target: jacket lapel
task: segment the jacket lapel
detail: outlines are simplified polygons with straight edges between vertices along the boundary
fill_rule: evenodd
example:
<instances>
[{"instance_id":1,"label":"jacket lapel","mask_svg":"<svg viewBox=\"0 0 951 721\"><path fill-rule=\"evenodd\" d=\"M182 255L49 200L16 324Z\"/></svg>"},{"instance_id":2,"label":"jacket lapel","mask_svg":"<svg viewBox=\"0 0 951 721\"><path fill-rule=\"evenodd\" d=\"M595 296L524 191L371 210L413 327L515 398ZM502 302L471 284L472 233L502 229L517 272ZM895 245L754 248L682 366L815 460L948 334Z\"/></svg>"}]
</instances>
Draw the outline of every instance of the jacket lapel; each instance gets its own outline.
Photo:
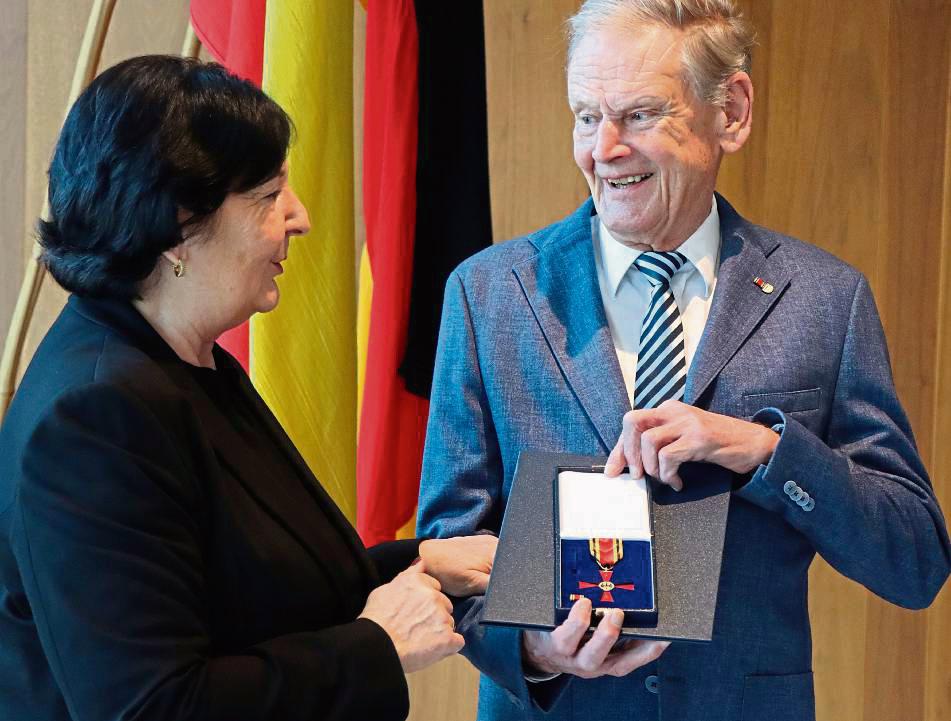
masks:
<instances>
[{"instance_id":1,"label":"jacket lapel","mask_svg":"<svg viewBox=\"0 0 951 721\"><path fill-rule=\"evenodd\" d=\"M228 362L234 365L241 374L243 389L252 404L256 409L272 438L294 468L304 488L316 502L335 529L345 541L363 567L364 573L368 578L377 579L378 575L375 567L354 527L325 490L267 405L253 387L251 382L231 356L226 356ZM319 539L314 538L311 532L314 527L313 514L307 513L301 515L299 505L285 510L293 515L292 524L304 544L310 542L310 551L318 560L323 557L318 549Z\"/></svg>"},{"instance_id":2,"label":"jacket lapel","mask_svg":"<svg viewBox=\"0 0 951 721\"><path fill-rule=\"evenodd\" d=\"M744 220L721 196L717 195L718 211L720 216L721 234L720 260L713 302L702 336L686 380L685 401L695 405L715 378L735 354L782 295L789 284L789 271L769 257L779 244L778 237ZM772 285L772 292L766 293L753 281L758 277Z\"/></svg>"},{"instance_id":3,"label":"jacket lapel","mask_svg":"<svg viewBox=\"0 0 951 721\"><path fill-rule=\"evenodd\" d=\"M329 565L323 549L326 545L325 534L330 530L342 537L363 569L364 576L375 580L377 576L375 569L353 527L320 484L269 409L254 389L249 379L233 358L223 352L216 352L216 362L221 369L227 363L240 380L240 389L277 447L293 469L302 489L321 510L331 527L315 522L314 506L304 502L294 486L290 492L280 484L272 483L250 470L261 467L254 455L200 388L195 388L196 409L206 423L206 429L221 463L226 466L251 497L268 510L274 521L286 529L315 561L333 578L342 559L334 559Z\"/></svg>"},{"instance_id":4,"label":"jacket lapel","mask_svg":"<svg viewBox=\"0 0 951 721\"><path fill-rule=\"evenodd\" d=\"M514 266L513 270L564 377L595 428L607 453L616 443L623 414L630 409L628 399L602 302L594 258L591 231L592 204L591 199L559 225L552 235L535 244L539 249L538 256Z\"/></svg>"}]
</instances>

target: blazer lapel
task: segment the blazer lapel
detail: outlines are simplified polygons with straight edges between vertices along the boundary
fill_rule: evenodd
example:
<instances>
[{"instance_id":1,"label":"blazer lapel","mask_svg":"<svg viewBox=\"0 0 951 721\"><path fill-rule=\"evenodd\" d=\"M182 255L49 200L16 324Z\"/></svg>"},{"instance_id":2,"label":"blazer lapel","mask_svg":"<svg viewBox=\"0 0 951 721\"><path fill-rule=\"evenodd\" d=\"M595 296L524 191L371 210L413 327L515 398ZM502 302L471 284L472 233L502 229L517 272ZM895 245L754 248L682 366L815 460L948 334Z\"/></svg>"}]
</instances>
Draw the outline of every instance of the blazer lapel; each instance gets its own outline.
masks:
<instances>
[{"instance_id":1,"label":"blazer lapel","mask_svg":"<svg viewBox=\"0 0 951 721\"><path fill-rule=\"evenodd\" d=\"M223 365L228 364L233 372L240 372L240 392L256 411L271 438L286 458L300 483L300 493L294 485L275 482L265 474L273 471L273 466L261 460L236 431L223 413L180 363L173 363L165 368L186 393L219 462L251 497L264 509L274 522L285 530L313 560L333 585L340 574L340 567L347 559L326 557L327 532L340 535L352 551L353 561L361 566L362 574L369 582L368 589L374 585L377 575L371 561L353 529L333 502L322 489L273 416L257 395L243 371L230 356L216 351L216 361L220 372L226 372ZM318 507L329 523L321 523ZM310 502L305 501L306 494L312 498Z\"/></svg>"},{"instance_id":2,"label":"blazer lapel","mask_svg":"<svg viewBox=\"0 0 951 721\"><path fill-rule=\"evenodd\" d=\"M321 508L326 518L345 541L363 567L364 573L368 578L377 579L378 575L375 567L354 527L325 490L267 405L253 387L251 381L240 369L231 357L227 356L228 361L238 368L241 375L243 389L252 404L257 410L261 419L274 441L294 468L304 488ZM314 528L313 515L309 513L300 514L299 506L287 511L293 513L293 523L302 540L310 538L312 555L319 559L323 556L320 551L315 551L320 539L315 539L311 532Z\"/></svg>"},{"instance_id":3,"label":"blazer lapel","mask_svg":"<svg viewBox=\"0 0 951 721\"><path fill-rule=\"evenodd\" d=\"M512 268L563 375L597 432L607 453L616 443L622 416L630 407L615 349L602 302L594 258L590 223L593 204L590 200L556 229L553 235L538 243L539 255Z\"/></svg>"},{"instance_id":4,"label":"blazer lapel","mask_svg":"<svg viewBox=\"0 0 951 721\"><path fill-rule=\"evenodd\" d=\"M695 405L711 383L754 331L760 322L782 295L789 284L789 272L769 257L779 244L778 238L747 222L721 197L716 195L721 222L721 238L720 261L712 306L698 347L686 379L685 402ZM757 277L773 286L768 293L754 282Z\"/></svg>"}]
</instances>

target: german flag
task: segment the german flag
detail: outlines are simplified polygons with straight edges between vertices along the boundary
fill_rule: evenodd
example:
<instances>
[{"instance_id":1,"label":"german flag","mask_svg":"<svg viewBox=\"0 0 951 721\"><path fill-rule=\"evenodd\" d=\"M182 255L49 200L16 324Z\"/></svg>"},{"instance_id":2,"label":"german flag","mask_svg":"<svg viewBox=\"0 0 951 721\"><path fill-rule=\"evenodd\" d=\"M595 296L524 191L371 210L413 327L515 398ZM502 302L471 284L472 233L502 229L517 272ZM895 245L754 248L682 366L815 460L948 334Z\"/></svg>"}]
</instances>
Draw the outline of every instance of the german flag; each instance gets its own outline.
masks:
<instances>
[{"instance_id":1,"label":"german flag","mask_svg":"<svg viewBox=\"0 0 951 721\"><path fill-rule=\"evenodd\" d=\"M433 368L445 282L455 265L492 242L489 198L483 14L481 2L446 3L440 0L368 0L364 136L364 206L367 234L366 254L361 270L361 315L368 338L361 346L361 405L357 468L358 530L367 545L393 538L401 528L414 521ZM399 535L413 535L410 526Z\"/></svg>"}]
</instances>

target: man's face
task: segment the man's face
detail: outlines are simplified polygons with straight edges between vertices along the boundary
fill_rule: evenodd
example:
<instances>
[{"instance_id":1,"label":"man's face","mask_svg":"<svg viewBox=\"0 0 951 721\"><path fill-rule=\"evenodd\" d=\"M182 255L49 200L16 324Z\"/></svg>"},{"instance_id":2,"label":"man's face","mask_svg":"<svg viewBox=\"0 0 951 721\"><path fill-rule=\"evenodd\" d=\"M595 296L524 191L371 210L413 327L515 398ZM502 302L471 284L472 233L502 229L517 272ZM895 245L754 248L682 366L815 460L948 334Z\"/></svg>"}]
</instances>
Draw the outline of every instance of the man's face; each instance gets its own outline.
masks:
<instances>
[{"instance_id":1,"label":"man's face","mask_svg":"<svg viewBox=\"0 0 951 721\"><path fill-rule=\"evenodd\" d=\"M722 151L717 129L722 112L697 98L684 80L681 53L684 33L668 28L650 25L635 33L612 29L597 30L581 40L568 67L568 99L574 115L574 159L588 182L600 218L617 240L640 249L671 250L683 243L708 215Z\"/></svg>"}]
</instances>

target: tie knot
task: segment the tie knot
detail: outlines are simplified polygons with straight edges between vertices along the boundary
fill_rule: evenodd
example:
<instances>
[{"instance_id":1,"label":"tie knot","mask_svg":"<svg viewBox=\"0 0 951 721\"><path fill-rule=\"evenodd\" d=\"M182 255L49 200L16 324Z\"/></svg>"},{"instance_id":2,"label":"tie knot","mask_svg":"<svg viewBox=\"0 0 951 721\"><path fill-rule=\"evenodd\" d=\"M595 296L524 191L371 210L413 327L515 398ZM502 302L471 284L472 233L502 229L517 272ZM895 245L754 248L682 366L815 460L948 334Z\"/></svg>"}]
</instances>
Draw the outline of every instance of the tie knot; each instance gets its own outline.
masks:
<instances>
[{"instance_id":1,"label":"tie knot","mask_svg":"<svg viewBox=\"0 0 951 721\"><path fill-rule=\"evenodd\" d=\"M635 259L634 264L640 272L644 274L653 286L662 285L668 285L672 276L687 262L687 258L679 252L675 251L667 252L648 251L643 253Z\"/></svg>"}]
</instances>

